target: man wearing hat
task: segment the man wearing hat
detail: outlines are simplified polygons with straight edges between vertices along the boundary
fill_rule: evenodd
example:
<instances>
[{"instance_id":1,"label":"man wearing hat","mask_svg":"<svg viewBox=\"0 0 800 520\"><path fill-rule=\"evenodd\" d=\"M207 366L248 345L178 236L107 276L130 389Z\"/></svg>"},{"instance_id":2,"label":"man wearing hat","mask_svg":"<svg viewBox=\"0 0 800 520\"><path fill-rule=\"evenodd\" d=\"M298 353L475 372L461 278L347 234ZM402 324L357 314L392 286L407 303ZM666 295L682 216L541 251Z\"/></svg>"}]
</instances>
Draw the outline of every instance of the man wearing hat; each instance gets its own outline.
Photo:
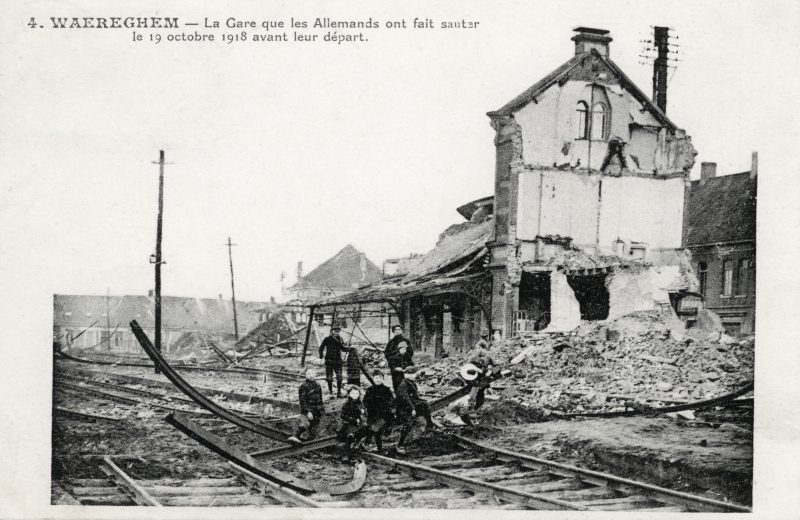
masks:
<instances>
[{"instance_id":1,"label":"man wearing hat","mask_svg":"<svg viewBox=\"0 0 800 520\"><path fill-rule=\"evenodd\" d=\"M340 327L337 325L333 325L329 336L325 338L320 346L319 351L320 359L324 358L327 384L331 398L333 395L332 385L334 372L336 374L337 384L337 397L343 397L341 392L343 375L342 368L342 352L347 352L348 348L344 346L342 338L340 336Z\"/></svg>"},{"instance_id":2,"label":"man wearing hat","mask_svg":"<svg viewBox=\"0 0 800 520\"><path fill-rule=\"evenodd\" d=\"M399 373L402 374L402 380L396 392L396 406L398 423L403 424L403 427L396 449L399 454L405 454L405 441L413 425L414 419L418 416L424 417L426 421L426 430L435 430L437 428L432 419L430 406L428 402L422 399L415 381L417 377L421 372L416 370L412 365L406 368L399 368Z\"/></svg>"}]
</instances>

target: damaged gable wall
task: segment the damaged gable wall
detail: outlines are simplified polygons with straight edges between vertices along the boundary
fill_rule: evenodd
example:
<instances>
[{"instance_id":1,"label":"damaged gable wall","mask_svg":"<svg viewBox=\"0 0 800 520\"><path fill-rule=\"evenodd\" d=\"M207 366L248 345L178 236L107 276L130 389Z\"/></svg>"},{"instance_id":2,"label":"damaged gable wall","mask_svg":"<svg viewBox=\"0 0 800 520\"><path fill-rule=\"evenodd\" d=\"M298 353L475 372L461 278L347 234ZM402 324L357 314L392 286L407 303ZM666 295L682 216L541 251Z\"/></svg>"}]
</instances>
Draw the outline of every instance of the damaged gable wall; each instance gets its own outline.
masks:
<instances>
[{"instance_id":1,"label":"damaged gable wall","mask_svg":"<svg viewBox=\"0 0 800 520\"><path fill-rule=\"evenodd\" d=\"M660 121L654 107L639 100L625 85L625 81L598 56L591 52L564 77L535 95L508 115L493 114L493 125L497 131L497 154L496 201L498 242L533 241L538 236L560 236L573 238L573 245L610 255L615 239L646 244L648 250L678 248L681 244L685 183L696 153L684 132ZM578 106L581 100L588 108L591 121L591 106L601 102L605 107L604 139L578 139ZM512 228L516 236L507 235Z\"/></svg>"}]
</instances>

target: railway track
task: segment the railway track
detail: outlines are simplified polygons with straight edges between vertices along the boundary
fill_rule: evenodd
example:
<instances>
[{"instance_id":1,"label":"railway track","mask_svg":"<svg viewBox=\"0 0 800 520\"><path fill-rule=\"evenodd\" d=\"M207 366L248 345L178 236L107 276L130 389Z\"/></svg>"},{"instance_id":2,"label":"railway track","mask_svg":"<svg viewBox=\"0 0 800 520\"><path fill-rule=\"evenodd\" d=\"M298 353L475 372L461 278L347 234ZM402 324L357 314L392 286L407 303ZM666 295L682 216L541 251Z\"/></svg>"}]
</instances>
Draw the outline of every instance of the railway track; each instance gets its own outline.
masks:
<instances>
[{"instance_id":1,"label":"railway track","mask_svg":"<svg viewBox=\"0 0 800 520\"><path fill-rule=\"evenodd\" d=\"M403 473L406 478L398 478L386 486L390 492L413 492L413 507L424 507L458 509L463 508L604 511L670 512L751 512L751 508L667 489L652 485L492 447L458 436L452 436L453 442L461 449L444 455L423 457L412 461L388 457L372 453L363 454L365 459Z\"/></svg>"},{"instance_id":2,"label":"railway track","mask_svg":"<svg viewBox=\"0 0 800 520\"><path fill-rule=\"evenodd\" d=\"M347 502L335 501L329 497L322 496L310 498L267 480L234 464L229 465L235 476L228 478L204 478L185 480L172 479L136 480L117 465L111 457L106 456L98 466L108 477L101 479L73 479L64 487L80 505L135 505L156 507L171 506L219 506L252 506L264 508L302 507L311 508L348 506Z\"/></svg>"}]
</instances>

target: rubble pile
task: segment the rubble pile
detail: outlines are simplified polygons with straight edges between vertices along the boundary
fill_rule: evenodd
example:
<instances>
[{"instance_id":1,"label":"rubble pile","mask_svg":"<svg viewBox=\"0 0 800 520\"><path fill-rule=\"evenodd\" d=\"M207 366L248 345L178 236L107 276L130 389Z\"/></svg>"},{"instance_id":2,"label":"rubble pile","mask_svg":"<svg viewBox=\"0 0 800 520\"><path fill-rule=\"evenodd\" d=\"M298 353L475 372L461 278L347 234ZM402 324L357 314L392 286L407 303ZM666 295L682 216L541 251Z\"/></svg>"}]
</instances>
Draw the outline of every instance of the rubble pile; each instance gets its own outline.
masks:
<instances>
[{"instance_id":1,"label":"rubble pile","mask_svg":"<svg viewBox=\"0 0 800 520\"><path fill-rule=\"evenodd\" d=\"M718 332L710 333L692 329L684 330L654 311L630 314L610 322L589 322L569 333L541 333L493 346L492 353L497 362L512 368L511 376L492 385L492 392L501 394L503 398L523 405L568 413L624 411L629 401L647 402L649 406L664 406L714 398L731 392L753 379L754 355L754 336L734 338ZM463 359L446 359L427 369L430 374L424 381L433 395L442 395L451 391Z\"/></svg>"}]
</instances>

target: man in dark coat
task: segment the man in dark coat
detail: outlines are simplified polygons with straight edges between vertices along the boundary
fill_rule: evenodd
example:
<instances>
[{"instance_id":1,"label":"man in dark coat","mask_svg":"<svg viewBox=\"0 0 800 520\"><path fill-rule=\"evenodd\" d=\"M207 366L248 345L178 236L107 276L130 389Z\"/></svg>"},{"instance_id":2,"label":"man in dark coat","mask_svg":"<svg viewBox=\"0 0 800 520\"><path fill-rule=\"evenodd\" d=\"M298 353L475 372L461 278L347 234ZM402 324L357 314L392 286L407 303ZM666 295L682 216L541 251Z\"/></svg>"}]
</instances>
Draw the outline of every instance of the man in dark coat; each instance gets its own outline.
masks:
<instances>
[{"instance_id":1,"label":"man in dark coat","mask_svg":"<svg viewBox=\"0 0 800 520\"><path fill-rule=\"evenodd\" d=\"M397 390L395 402L398 422L404 425L396 448L399 454L405 454L405 441L413 425L414 420L418 416L424 417L426 421L426 430L435 430L437 428L432 419L430 406L428 402L422 399L415 381L418 374L413 367L409 367L398 372L402 375L402 380Z\"/></svg>"},{"instance_id":2,"label":"man in dark coat","mask_svg":"<svg viewBox=\"0 0 800 520\"><path fill-rule=\"evenodd\" d=\"M288 439L292 442L300 442L303 435L308 431L308 437L304 440L312 440L317 434L317 428L325 412L321 387L316 381L316 370L312 368L308 368L305 373L305 381L299 386L300 422L296 434Z\"/></svg>"},{"instance_id":3,"label":"man in dark coat","mask_svg":"<svg viewBox=\"0 0 800 520\"><path fill-rule=\"evenodd\" d=\"M380 370L376 370L373 374L374 385L370 386L366 391L364 396L363 403L366 410L367 420L367 425L360 430L356 437L357 440L363 439L367 445L374 435L376 445L379 453L383 451L382 440L382 436L385 432L390 431L394 419L393 408L393 397L392 392L384 383L384 375Z\"/></svg>"},{"instance_id":4,"label":"man in dark coat","mask_svg":"<svg viewBox=\"0 0 800 520\"><path fill-rule=\"evenodd\" d=\"M394 325L392 328L393 337L388 342L384 351L386 357L388 361L391 356L398 350L399 343L405 341L407 345L410 345L410 341L403 336L403 327L400 325Z\"/></svg>"},{"instance_id":5,"label":"man in dark coat","mask_svg":"<svg viewBox=\"0 0 800 520\"><path fill-rule=\"evenodd\" d=\"M403 378L403 370L414 365L413 358L413 351L404 338L403 340L399 342L397 348L388 359L388 365L391 374L393 387L394 391L396 392Z\"/></svg>"},{"instance_id":6,"label":"man in dark coat","mask_svg":"<svg viewBox=\"0 0 800 520\"><path fill-rule=\"evenodd\" d=\"M343 341L340 335L340 326L333 326L330 335L324 339L319 349L319 353L320 359L325 359L326 379L330 395L333 395L332 385L334 372L336 374L337 386L337 397L343 397L341 392L342 388L342 352L347 352L348 348L344 346Z\"/></svg>"}]
</instances>

